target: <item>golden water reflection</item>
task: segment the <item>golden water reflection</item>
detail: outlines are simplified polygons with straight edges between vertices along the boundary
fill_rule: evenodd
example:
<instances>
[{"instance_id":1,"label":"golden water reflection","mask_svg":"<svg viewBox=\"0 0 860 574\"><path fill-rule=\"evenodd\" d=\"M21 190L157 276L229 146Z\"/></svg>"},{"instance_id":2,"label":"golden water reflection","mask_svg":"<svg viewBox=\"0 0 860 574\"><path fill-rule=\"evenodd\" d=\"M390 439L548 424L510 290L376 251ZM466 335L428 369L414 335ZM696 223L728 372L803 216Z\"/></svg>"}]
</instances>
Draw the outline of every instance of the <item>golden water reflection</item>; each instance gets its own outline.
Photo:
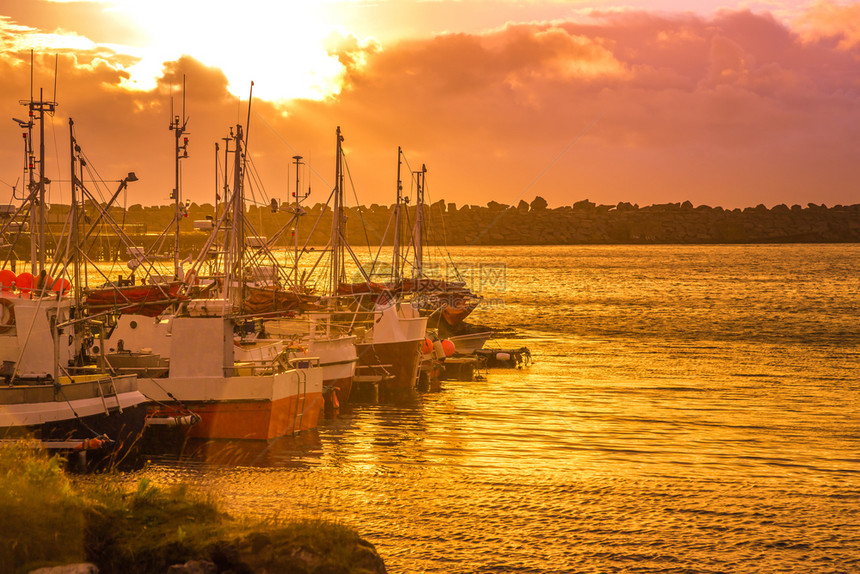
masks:
<instances>
[{"instance_id":1,"label":"golden water reflection","mask_svg":"<svg viewBox=\"0 0 860 574\"><path fill-rule=\"evenodd\" d=\"M444 383L442 392L417 394L410 403L357 403L313 433L264 445L219 445L178 456L157 456L143 474L159 482L188 481L219 494L233 512L272 517L327 517L353 526L380 549L390 570L398 572L697 572L852 571L860 568L860 437L857 433L860 373L860 246L679 246L647 248L477 248L455 251L455 258L506 259L505 306L476 312L474 321L515 327L520 337L495 342L501 347L529 347L536 361L526 370L490 370L481 381Z\"/></svg>"}]
</instances>

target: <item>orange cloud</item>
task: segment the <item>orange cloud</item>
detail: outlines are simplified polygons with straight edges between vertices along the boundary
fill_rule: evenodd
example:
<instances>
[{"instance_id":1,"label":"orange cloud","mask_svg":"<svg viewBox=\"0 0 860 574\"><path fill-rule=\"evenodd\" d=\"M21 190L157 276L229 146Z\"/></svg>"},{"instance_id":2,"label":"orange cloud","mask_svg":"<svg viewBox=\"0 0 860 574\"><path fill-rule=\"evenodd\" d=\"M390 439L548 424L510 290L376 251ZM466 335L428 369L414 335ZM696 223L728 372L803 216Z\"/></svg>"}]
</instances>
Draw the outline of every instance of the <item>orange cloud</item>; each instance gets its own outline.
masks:
<instances>
[{"instance_id":1,"label":"orange cloud","mask_svg":"<svg viewBox=\"0 0 860 574\"><path fill-rule=\"evenodd\" d=\"M835 40L839 49L844 50L851 50L860 45L860 5L853 3L842 5L830 1L822 0L812 5L803 15L798 18L797 25L802 32L802 37L809 42L817 42L825 40Z\"/></svg>"},{"instance_id":2,"label":"orange cloud","mask_svg":"<svg viewBox=\"0 0 860 574\"><path fill-rule=\"evenodd\" d=\"M324 200L331 188L335 126L343 126L351 175L361 203L392 202L397 145L403 146L415 169L426 162L431 198L480 205L492 200L510 204L540 194L556 206L587 198L600 203L630 202L644 204L686 200L728 207L780 203L855 203L859 176L856 125L860 125L858 45L843 41L848 32L810 37L807 28L790 28L773 17L745 12L722 12L711 18L638 12L593 13L587 21L515 24L480 34L448 34L384 45L362 42L348 34L330 37L328 50L344 68L342 92L323 101L252 102L250 141L258 200L289 197L291 156L302 154L314 171L312 201ZM188 56L166 64L155 90L132 92L120 89L133 60L101 51L66 52L60 59L60 108L54 122L59 158L64 157L62 117L74 116L80 135L104 177L120 177L133 169L141 179L129 189L130 202L165 203L173 184L173 141L169 126L171 90L176 113L182 74L186 75L191 157L182 161L184 195L197 202L211 201L217 187L215 146L231 126L247 119L247 103L231 95L224 72ZM29 95L27 57L7 55L0 59L2 114L10 118L22 113L17 101ZM19 129L10 121L0 123L0 180L14 182L21 157ZM53 59L46 56L37 77L47 86ZM290 73L280 59L272 74Z\"/></svg>"}]
</instances>

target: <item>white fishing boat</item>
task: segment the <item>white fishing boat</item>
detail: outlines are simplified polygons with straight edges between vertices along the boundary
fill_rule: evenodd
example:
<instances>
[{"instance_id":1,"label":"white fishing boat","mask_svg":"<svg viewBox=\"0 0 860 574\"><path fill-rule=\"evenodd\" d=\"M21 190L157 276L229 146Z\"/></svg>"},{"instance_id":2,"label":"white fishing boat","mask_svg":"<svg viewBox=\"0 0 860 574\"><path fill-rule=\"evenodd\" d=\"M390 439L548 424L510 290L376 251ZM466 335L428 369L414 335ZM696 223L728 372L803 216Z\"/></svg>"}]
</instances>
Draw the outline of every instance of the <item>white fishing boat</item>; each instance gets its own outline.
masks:
<instances>
[{"instance_id":1,"label":"white fishing boat","mask_svg":"<svg viewBox=\"0 0 860 574\"><path fill-rule=\"evenodd\" d=\"M185 421L197 422L186 429L189 437L217 439L271 439L316 427L323 405L323 371L318 358L286 349L271 356L248 357L236 343L247 323L243 311L245 288L245 242L242 235L244 210L243 187L244 143L241 126L236 126L233 195L191 273L185 276L185 285L193 281L200 264L216 241L223 240L226 247L221 263L219 296L208 299L176 300L156 317L130 313L119 303L111 318L112 330L94 342L111 361L120 360L140 374L140 389L152 401L149 425L173 425ZM162 365L166 369L160 374L142 372L150 364ZM227 228L223 223L232 215L231 227Z\"/></svg>"},{"instance_id":2,"label":"white fishing boat","mask_svg":"<svg viewBox=\"0 0 860 574\"><path fill-rule=\"evenodd\" d=\"M3 311L3 323L0 329L0 380L0 438L33 437L52 441L96 438L100 437L124 444L135 441L143 429L146 399L139 391L135 376L110 376L103 372L69 375L67 369L74 356L74 346L56 325L66 322L69 315L70 300L58 294L41 297L4 288L0 300Z\"/></svg>"},{"instance_id":3,"label":"white fishing boat","mask_svg":"<svg viewBox=\"0 0 860 574\"><path fill-rule=\"evenodd\" d=\"M392 304L379 307L374 313L372 327L361 335L356 342L360 370L365 377L376 378L383 384L383 390L402 391L412 389L417 383L419 366L422 356L422 345L425 338L427 318L422 316L409 304Z\"/></svg>"},{"instance_id":4,"label":"white fishing boat","mask_svg":"<svg viewBox=\"0 0 860 574\"><path fill-rule=\"evenodd\" d=\"M94 364L84 365L88 360L81 342L93 333L93 326L79 318L80 246L77 233L80 223L78 194L87 190L77 177L72 178L72 198L64 252L56 251L53 262L47 262L45 223L44 126L45 114L52 114L57 103L31 100L23 103L30 108L29 122L17 121L24 132L25 155L31 165L36 163L33 141L33 129L38 123L40 136L38 180L34 169L30 169L29 194L20 207L1 210L0 234L25 228L23 223L29 219L30 270L18 273L12 268L0 269L0 379L0 438L34 437L59 448L83 448L94 445L114 445L113 453L124 453L136 443L144 429L146 398L139 392L135 376L112 376ZM74 122L69 120L73 172L80 152L74 137ZM130 181L130 177L122 180L120 190ZM56 273L60 278L54 280L48 271Z\"/></svg>"},{"instance_id":5,"label":"white fishing boat","mask_svg":"<svg viewBox=\"0 0 860 574\"><path fill-rule=\"evenodd\" d=\"M237 358L234 353L233 321L225 317L172 317L170 321L170 334L166 342L169 346L169 371L164 378L144 377L140 379L141 390L150 399L162 405L179 405L199 416L199 421L187 430L190 437L224 439L272 439L317 427L323 401L323 372L318 359L282 353L268 360L248 360L244 357ZM154 410L153 423L169 421L163 408Z\"/></svg>"},{"instance_id":6,"label":"white fishing boat","mask_svg":"<svg viewBox=\"0 0 860 574\"><path fill-rule=\"evenodd\" d=\"M288 318L267 319L263 321L263 339L258 340L257 344L271 344L276 353L286 345L297 347L310 356L317 357L323 370L324 385L333 389L336 394L338 405L346 404L350 396L358 360L356 349L356 337L347 333L347 329L342 326L334 325L330 313L312 312L304 316Z\"/></svg>"}]
</instances>

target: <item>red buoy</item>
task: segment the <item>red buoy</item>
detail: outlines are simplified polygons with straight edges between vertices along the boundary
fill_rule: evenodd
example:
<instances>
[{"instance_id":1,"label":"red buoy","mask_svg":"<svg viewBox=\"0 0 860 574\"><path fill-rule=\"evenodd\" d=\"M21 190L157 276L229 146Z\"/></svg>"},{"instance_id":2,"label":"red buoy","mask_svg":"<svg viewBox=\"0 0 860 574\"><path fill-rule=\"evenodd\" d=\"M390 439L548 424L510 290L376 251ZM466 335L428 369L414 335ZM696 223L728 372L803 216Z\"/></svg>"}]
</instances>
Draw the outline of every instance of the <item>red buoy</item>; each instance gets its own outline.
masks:
<instances>
[{"instance_id":1,"label":"red buoy","mask_svg":"<svg viewBox=\"0 0 860 574\"><path fill-rule=\"evenodd\" d=\"M15 283L16 279L16 274L9 269L0 270L0 290L6 292L11 291Z\"/></svg>"},{"instance_id":2,"label":"red buoy","mask_svg":"<svg viewBox=\"0 0 860 574\"><path fill-rule=\"evenodd\" d=\"M65 294L70 288L70 283L67 279L63 278L58 278L53 284L51 288L55 292L62 294Z\"/></svg>"},{"instance_id":3,"label":"red buoy","mask_svg":"<svg viewBox=\"0 0 860 574\"><path fill-rule=\"evenodd\" d=\"M16 276L15 284L19 291L23 294L28 294L32 291L34 283L34 278L32 274L28 272L23 272Z\"/></svg>"}]
</instances>

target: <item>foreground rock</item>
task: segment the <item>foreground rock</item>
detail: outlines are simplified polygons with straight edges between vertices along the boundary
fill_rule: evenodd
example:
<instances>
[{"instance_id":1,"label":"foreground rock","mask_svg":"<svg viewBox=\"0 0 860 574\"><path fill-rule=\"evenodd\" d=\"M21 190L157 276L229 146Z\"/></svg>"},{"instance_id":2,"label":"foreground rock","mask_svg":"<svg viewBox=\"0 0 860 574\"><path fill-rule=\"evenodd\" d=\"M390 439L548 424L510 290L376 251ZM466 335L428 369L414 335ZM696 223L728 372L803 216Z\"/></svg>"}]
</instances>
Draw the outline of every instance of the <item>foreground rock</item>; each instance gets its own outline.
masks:
<instances>
[{"instance_id":1,"label":"foreground rock","mask_svg":"<svg viewBox=\"0 0 860 574\"><path fill-rule=\"evenodd\" d=\"M0 444L0 544L0 573L5 574L207 574L271 574L383 574L386 567L373 546L345 525L319 520L257 522L231 516L220 509L216 493L194 490L186 485L156 486L144 477L134 489L110 473L75 482L63 472L63 461L46 455L29 443Z\"/></svg>"},{"instance_id":2,"label":"foreground rock","mask_svg":"<svg viewBox=\"0 0 860 574\"><path fill-rule=\"evenodd\" d=\"M32 571L28 574L99 574L99 570L97 566L91 563L83 563L79 564L71 564L67 565L41 568Z\"/></svg>"},{"instance_id":3,"label":"foreground rock","mask_svg":"<svg viewBox=\"0 0 860 574\"><path fill-rule=\"evenodd\" d=\"M153 526L153 537L143 533L142 539L130 542L131 532L126 532L114 537L105 532L91 531L88 557L99 566L100 573L145 574L166 572L170 574L265 574L272 573L301 574L386 574L385 564L372 544L364 540L350 529L338 524L322 521L305 521L264 528L259 527L247 529L226 518L214 524L210 533L208 526L185 523L185 535L181 525L175 531L164 523ZM245 533L234 536L225 535L225 526L229 530L231 526Z\"/></svg>"}]
</instances>

